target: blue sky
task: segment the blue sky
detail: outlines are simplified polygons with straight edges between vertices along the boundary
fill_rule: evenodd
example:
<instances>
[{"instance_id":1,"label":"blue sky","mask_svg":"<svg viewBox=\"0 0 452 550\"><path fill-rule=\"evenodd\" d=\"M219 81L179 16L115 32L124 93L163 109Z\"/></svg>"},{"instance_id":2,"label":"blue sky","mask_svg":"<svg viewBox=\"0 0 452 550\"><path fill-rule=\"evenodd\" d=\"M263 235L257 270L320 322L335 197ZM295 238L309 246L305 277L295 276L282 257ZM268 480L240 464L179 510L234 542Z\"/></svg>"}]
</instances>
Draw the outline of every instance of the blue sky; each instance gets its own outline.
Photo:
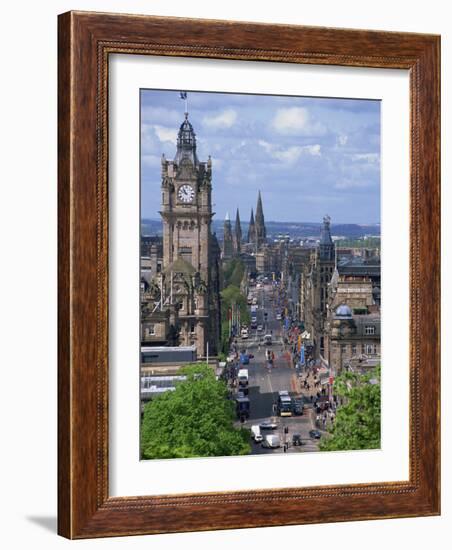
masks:
<instances>
[{"instance_id":1,"label":"blue sky","mask_svg":"<svg viewBox=\"0 0 452 550\"><path fill-rule=\"evenodd\" d=\"M333 223L380 223L380 102L368 100L252 95L193 92L188 91L188 105L189 117L197 136L197 150L200 161L206 161L211 154L213 165L213 201L217 219L223 219L228 210L233 218L239 205L242 220L248 221L251 208L256 206L257 190L261 190L266 220L283 221L319 222L326 213L330 215ZM175 156L177 131L184 118L184 101L180 99L179 91L141 90L141 171L142 217L158 219L160 200L160 160L163 152L170 160Z\"/></svg>"}]
</instances>

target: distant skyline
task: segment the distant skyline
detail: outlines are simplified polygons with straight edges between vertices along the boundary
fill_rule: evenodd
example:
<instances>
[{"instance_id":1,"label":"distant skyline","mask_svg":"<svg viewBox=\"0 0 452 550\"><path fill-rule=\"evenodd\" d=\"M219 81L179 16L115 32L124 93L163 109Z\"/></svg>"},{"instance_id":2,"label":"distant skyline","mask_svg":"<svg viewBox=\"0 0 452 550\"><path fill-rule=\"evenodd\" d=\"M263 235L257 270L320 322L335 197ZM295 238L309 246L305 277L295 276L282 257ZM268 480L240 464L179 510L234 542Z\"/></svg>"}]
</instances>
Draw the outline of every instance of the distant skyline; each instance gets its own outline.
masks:
<instances>
[{"instance_id":1,"label":"distant skyline","mask_svg":"<svg viewBox=\"0 0 452 550\"><path fill-rule=\"evenodd\" d=\"M223 220L227 212L233 220L238 206L242 222L248 222L251 208L256 209L257 193L261 191L266 221L302 222L320 222L325 214L329 214L333 224L344 223L372 224L380 222L380 102L375 100L338 99L194 92L188 91L188 113L197 137L197 153L201 162L212 156L212 197L216 220ZM185 104L178 91L141 90L141 200L142 218L159 219L161 192L160 162L162 153L171 160L175 156L177 132L184 118Z\"/></svg>"}]
</instances>

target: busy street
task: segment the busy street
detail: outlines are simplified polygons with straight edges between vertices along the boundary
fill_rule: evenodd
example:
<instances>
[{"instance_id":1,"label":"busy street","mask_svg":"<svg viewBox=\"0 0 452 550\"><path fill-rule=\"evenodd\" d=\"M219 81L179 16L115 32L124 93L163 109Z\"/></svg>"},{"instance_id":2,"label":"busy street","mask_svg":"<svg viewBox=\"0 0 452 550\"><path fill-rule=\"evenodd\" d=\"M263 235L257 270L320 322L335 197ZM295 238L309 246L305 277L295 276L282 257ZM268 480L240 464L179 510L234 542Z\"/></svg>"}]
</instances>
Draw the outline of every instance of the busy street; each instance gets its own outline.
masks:
<instances>
[{"instance_id":1,"label":"busy street","mask_svg":"<svg viewBox=\"0 0 452 550\"><path fill-rule=\"evenodd\" d=\"M285 317L286 305L285 293L278 281L265 280L250 287L248 298L251 318L250 327L242 327L232 344L229 360L229 382L231 393L236 399L243 400L248 410L242 414L238 413L237 425L242 425L250 429L253 441L252 454L318 451L319 440L326 435L327 417L319 414L322 402L326 401L325 392L320 389L320 382L315 373L315 368L301 367L295 359L294 347L288 339L289 320ZM246 370L248 383L242 383L240 373L244 376ZM283 411L280 403L287 399L288 407ZM332 414L327 420L332 421Z\"/></svg>"}]
</instances>

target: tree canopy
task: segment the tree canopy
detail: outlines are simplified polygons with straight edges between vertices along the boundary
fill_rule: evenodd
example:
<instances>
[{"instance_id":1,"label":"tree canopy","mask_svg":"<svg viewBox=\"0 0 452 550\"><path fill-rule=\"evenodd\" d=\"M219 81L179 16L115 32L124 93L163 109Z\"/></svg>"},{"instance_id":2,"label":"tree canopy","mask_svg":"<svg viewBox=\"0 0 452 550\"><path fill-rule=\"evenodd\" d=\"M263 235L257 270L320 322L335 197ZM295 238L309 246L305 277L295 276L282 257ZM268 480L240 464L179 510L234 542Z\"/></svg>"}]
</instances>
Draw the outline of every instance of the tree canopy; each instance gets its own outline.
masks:
<instances>
[{"instance_id":1,"label":"tree canopy","mask_svg":"<svg viewBox=\"0 0 452 550\"><path fill-rule=\"evenodd\" d=\"M338 408L336 418L329 437L322 441L320 449L324 451L343 450L376 449L380 447L381 439L381 404L380 365L372 373L365 375L355 373L345 372L336 378L333 390L336 396L342 400L343 404Z\"/></svg>"},{"instance_id":2,"label":"tree canopy","mask_svg":"<svg viewBox=\"0 0 452 550\"><path fill-rule=\"evenodd\" d=\"M167 391L149 402L145 407L141 430L141 451L143 459L164 458L179 458L241 455L250 453L249 431L243 428L236 429L233 424L235 418L234 405L227 397L226 383L216 380L213 370L205 364L194 364L185 367L179 372L187 376L186 380L178 382L174 391Z\"/></svg>"},{"instance_id":3,"label":"tree canopy","mask_svg":"<svg viewBox=\"0 0 452 550\"><path fill-rule=\"evenodd\" d=\"M223 270L224 282L224 286L233 285L237 287L240 287L242 281L245 273L245 266L242 260L238 258L234 258L226 263Z\"/></svg>"},{"instance_id":4,"label":"tree canopy","mask_svg":"<svg viewBox=\"0 0 452 550\"><path fill-rule=\"evenodd\" d=\"M233 304L235 308L238 307L240 311L240 318L241 324L249 324L251 319L246 297L241 292L239 287L232 285L230 285L221 291L221 313L222 317L221 330L221 348L224 353L229 352L229 320L228 313Z\"/></svg>"}]
</instances>

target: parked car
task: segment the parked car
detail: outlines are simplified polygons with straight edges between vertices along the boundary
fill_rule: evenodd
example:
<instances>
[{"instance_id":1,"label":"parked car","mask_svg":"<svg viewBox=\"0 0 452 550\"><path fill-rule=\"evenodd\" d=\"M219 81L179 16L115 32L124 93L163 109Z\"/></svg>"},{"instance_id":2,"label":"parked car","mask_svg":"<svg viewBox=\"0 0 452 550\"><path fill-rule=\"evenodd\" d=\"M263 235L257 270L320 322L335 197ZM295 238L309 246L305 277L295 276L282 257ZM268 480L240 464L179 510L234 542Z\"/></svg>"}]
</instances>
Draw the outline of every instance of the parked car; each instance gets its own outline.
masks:
<instances>
[{"instance_id":1,"label":"parked car","mask_svg":"<svg viewBox=\"0 0 452 550\"><path fill-rule=\"evenodd\" d=\"M292 445L295 446L299 446L303 445L301 434L293 434L292 439Z\"/></svg>"},{"instance_id":2,"label":"parked car","mask_svg":"<svg viewBox=\"0 0 452 550\"><path fill-rule=\"evenodd\" d=\"M281 320L282 318L282 316L279 312L276 316L277 321L278 320Z\"/></svg>"},{"instance_id":3,"label":"parked car","mask_svg":"<svg viewBox=\"0 0 452 550\"><path fill-rule=\"evenodd\" d=\"M263 331L263 327L260 323L260 325L257 325L257 330L258 332L262 332Z\"/></svg>"},{"instance_id":4,"label":"parked car","mask_svg":"<svg viewBox=\"0 0 452 550\"><path fill-rule=\"evenodd\" d=\"M319 439L321 438L321 434L319 430L310 430L309 432L309 436L314 439Z\"/></svg>"}]
</instances>

